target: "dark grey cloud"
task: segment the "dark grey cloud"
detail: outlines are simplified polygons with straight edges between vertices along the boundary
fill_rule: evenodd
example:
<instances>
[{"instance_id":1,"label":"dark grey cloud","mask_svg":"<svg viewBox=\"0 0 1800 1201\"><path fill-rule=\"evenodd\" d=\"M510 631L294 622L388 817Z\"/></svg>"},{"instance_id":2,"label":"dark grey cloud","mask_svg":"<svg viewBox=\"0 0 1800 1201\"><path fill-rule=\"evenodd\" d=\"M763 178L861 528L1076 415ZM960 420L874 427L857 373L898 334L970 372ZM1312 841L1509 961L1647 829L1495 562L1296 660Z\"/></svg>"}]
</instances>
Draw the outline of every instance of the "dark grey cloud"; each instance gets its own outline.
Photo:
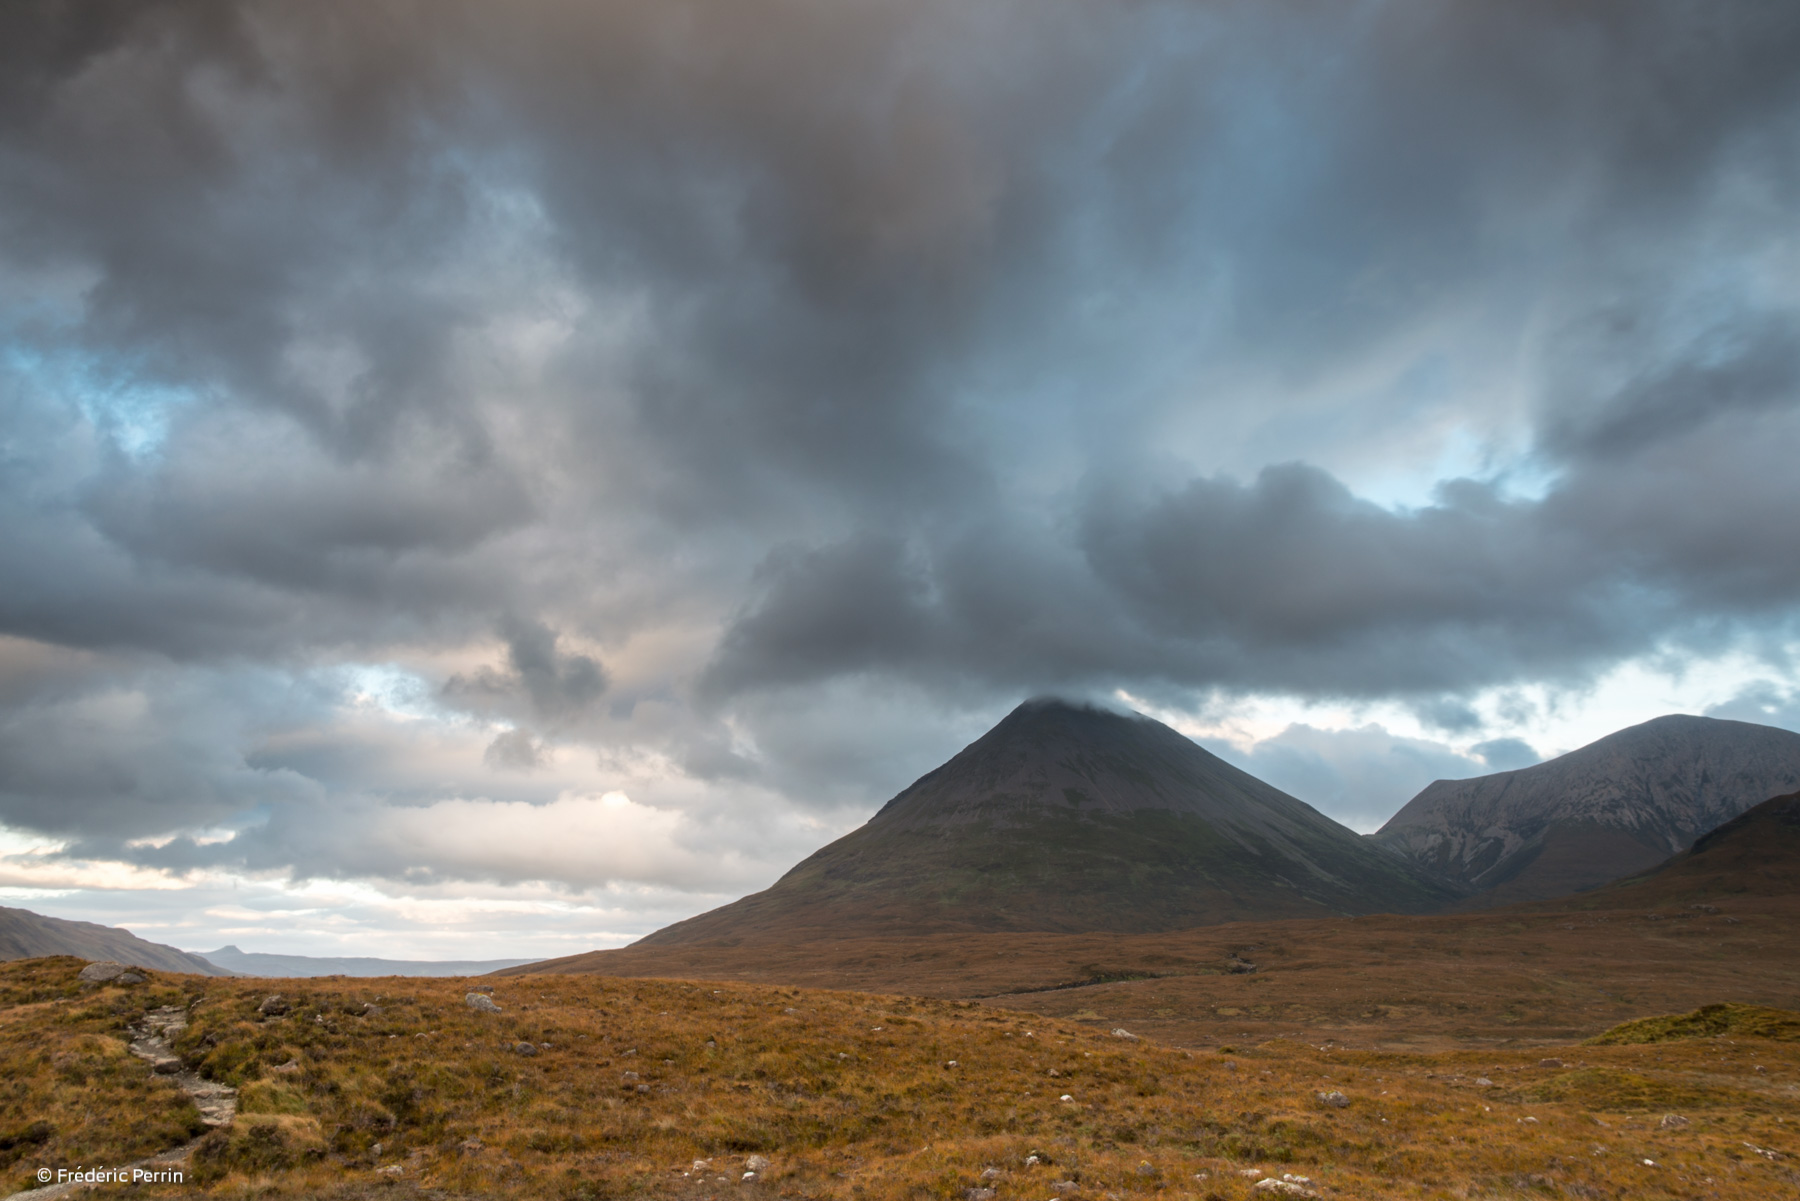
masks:
<instances>
[{"instance_id":1,"label":"dark grey cloud","mask_svg":"<svg viewBox=\"0 0 1800 1201\"><path fill-rule=\"evenodd\" d=\"M1273 4L739 0L388 0L324 9L242 0L6 5L0 25L0 636L85 661L59 694L35 668L0 666L0 822L126 840L267 811L297 830L322 796L412 806L440 795L555 804L566 765L654 761L723 790L766 788L817 814L877 799L1021 693L1128 688L1178 707L1221 692L1401 699L1435 730L1480 736L1479 688L1581 682L1634 655L1781 647L1795 635L1800 371L1790 226L1800 188L1800 14L1787 4L1687 2ZM354 688L319 683L336 667L408 660L423 713L476 748L437 775L347 719ZM1489 766L1530 752L1488 739Z\"/></svg>"}]
</instances>

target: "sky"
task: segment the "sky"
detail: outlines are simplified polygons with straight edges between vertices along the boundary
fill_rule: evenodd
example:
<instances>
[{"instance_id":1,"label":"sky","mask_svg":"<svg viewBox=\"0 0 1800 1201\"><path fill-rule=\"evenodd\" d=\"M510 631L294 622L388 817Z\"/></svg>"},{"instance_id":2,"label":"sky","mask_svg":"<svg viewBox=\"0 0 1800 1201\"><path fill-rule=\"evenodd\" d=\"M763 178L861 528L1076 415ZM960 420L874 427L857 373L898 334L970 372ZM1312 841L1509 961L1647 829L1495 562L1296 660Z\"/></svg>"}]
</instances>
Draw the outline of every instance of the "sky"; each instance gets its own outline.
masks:
<instances>
[{"instance_id":1,"label":"sky","mask_svg":"<svg viewBox=\"0 0 1800 1201\"><path fill-rule=\"evenodd\" d=\"M1427 782L1522 767L1664 712L1800 725L1800 11L1782 0L1243 0L364 0L349 6L233 0L29 0L0 7L0 904L110 924L180 947L426 958L556 955L615 945L763 886L1036 694L1095 700L1147 712L1358 830L1372 831Z\"/></svg>"}]
</instances>

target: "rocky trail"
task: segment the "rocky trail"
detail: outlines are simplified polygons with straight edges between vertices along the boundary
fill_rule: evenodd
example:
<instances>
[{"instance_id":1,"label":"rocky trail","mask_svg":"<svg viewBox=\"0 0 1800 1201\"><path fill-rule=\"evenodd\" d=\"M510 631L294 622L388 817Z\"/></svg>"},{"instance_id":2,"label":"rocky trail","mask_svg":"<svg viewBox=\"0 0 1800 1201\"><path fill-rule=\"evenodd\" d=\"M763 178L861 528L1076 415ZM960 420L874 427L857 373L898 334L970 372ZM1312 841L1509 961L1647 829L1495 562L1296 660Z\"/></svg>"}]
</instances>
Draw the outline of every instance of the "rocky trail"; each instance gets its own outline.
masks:
<instances>
[{"instance_id":1,"label":"rocky trail","mask_svg":"<svg viewBox=\"0 0 1800 1201\"><path fill-rule=\"evenodd\" d=\"M154 1074L169 1076L194 1102L208 1128L228 1127L236 1116L237 1090L184 1070L180 1058L174 1053L170 1040L188 1025L186 1011L179 1007L167 1006L146 1012L142 1022L131 1027L130 1053L146 1061ZM162 1171L174 1168L185 1162L200 1140L196 1139L116 1169L128 1176L133 1170ZM12 1194L4 1201L50 1201L82 1189L95 1187L98 1182L66 1181Z\"/></svg>"}]
</instances>

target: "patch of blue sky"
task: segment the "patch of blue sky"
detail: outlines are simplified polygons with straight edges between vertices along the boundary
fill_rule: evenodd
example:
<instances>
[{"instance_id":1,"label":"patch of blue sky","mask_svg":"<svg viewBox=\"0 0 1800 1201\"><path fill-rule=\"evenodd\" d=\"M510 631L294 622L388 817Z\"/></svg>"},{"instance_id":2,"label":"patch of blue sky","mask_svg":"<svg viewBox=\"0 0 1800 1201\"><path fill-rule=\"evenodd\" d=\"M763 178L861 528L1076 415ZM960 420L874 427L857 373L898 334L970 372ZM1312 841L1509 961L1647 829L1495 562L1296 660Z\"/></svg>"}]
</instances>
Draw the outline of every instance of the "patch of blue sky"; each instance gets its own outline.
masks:
<instances>
[{"instance_id":1,"label":"patch of blue sky","mask_svg":"<svg viewBox=\"0 0 1800 1201\"><path fill-rule=\"evenodd\" d=\"M355 707L374 708L397 717L413 720L450 721L457 716L438 704L435 690L424 678L395 664L368 664L346 663L324 669L322 673L337 685L346 704Z\"/></svg>"},{"instance_id":2,"label":"patch of blue sky","mask_svg":"<svg viewBox=\"0 0 1800 1201\"><path fill-rule=\"evenodd\" d=\"M198 389L151 379L139 368L81 351L51 350L18 342L0 344L0 355L8 372L42 398L74 408L95 431L135 461L157 454L169 438L173 413L200 398Z\"/></svg>"}]
</instances>

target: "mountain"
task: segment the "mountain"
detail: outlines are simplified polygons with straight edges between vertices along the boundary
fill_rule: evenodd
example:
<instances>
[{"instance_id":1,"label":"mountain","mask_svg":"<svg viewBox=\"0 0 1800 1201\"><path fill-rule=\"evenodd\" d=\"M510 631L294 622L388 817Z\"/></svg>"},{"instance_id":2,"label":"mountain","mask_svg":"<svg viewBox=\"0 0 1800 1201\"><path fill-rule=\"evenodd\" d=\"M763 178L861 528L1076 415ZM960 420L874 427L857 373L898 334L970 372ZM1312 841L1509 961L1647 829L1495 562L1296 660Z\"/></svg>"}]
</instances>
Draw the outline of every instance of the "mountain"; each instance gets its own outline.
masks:
<instances>
[{"instance_id":1,"label":"mountain","mask_svg":"<svg viewBox=\"0 0 1800 1201\"><path fill-rule=\"evenodd\" d=\"M1692 846L1649 871L1582 894L1574 903L1579 908L1655 908L1661 906L1687 906L1737 898L1800 897L1800 792L1767 800L1696 839Z\"/></svg>"},{"instance_id":2,"label":"mountain","mask_svg":"<svg viewBox=\"0 0 1800 1201\"><path fill-rule=\"evenodd\" d=\"M263 977L318 977L336 975L355 977L405 976L432 977L481 975L501 969L538 963L537 959L511 959L452 961L420 961L359 957L320 957L244 952L233 944L203 954L206 959L241 975Z\"/></svg>"},{"instance_id":3,"label":"mountain","mask_svg":"<svg viewBox=\"0 0 1800 1201\"><path fill-rule=\"evenodd\" d=\"M233 974L204 959L170 946L141 939L125 930L86 922L53 918L22 909L0 907L0 961L66 955L93 961L111 961L170 972L222 976Z\"/></svg>"},{"instance_id":4,"label":"mountain","mask_svg":"<svg viewBox=\"0 0 1800 1201\"><path fill-rule=\"evenodd\" d=\"M1041 698L1019 706L987 734L892 799L868 823L802 861L767 890L651 934L637 946L973 931L1157 931L1246 919L1434 910L1456 894L1292 797L1217 758L1174 730L1151 719Z\"/></svg>"},{"instance_id":5,"label":"mountain","mask_svg":"<svg viewBox=\"0 0 1800 1201\"><path fill-rule=\"evenodd\" d=\"M1800 788L1800 734L1752 723L1674 715L1627 728L1560 757L1532 767L1464 780L1435 782L1417 794L1370 841L1476 894L1464 908L1554 898L1642 871L1689 847L1699 836L1771 796Z\"/></svg>"}]
</instances>

